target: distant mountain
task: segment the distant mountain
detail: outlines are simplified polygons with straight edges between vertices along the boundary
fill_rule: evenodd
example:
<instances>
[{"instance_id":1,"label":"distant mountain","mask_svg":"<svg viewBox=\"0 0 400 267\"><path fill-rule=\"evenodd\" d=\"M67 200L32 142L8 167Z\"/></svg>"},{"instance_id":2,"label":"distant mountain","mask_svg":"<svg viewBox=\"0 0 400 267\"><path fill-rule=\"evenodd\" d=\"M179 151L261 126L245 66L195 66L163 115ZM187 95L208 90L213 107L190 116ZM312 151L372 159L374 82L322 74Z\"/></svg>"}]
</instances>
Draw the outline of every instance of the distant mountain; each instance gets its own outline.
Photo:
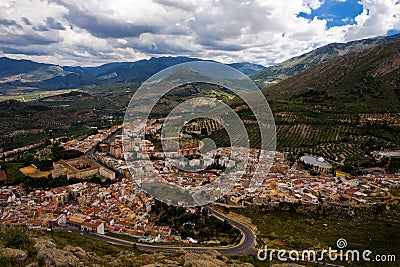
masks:
<instances>
[{"instance_id":1,"label":"distant mountain","mask_svg":"<svg viewBox=\"0 0 400 267\"><path fill-rule=\"evenodd\" d=\"M69 67L65 68L65 69L79 74L83 74L89 76L96 77L99 81L116 82L139 82L144 81L150 77L154 74L161 70L177 64L201 60L196 58L180 57L161 57L159 58L152 58L148 60L142 60L134 62L124 62L110 63L95 67L79 67L76 72L74 68Z\"/></svg>"},{"instance_id":2,"label":"distant mountain","mask_svg":"<svg viewBox=\"0 0 400 267\"><path fill-rule=\"evenodd\" d=\"M55 65L41 63L37 63L29 60L17 60L4 57L0 57L0 82L5 83L9 82L10 83L17 81L24 82L31 82L40 81L51 78L57 76L62 76L66 75L62 67Z\"/></svg>"},{"instance_id":3,"label":"distant mountain","mask_svg":"<svg viewBox=\"0 0 400 267\"><path fill-rule=\"evenodd\" d=\"M0 57L0 79L2 79L15 75L41 70L45 70L51 66L53 66L48 64L38 63L28 60L17 60L4 57Z\"/></svg>"},{"instance_id":4,"label":"distant mountain","mask_svg":"<svg viewBox=\"0 0 400 267\"><path fill-rule=\"evenodd\" d=\"M242 63L237 63L227 64L230 66L236 69L237 69L247 75L252 75L250 74L256 73L265 69L265 67L261 65L255 64L248 62L244 62Z\"/></svg>"},{"instance_id":5,"label":"distant mountain","mask_svg":"<svg viewBox=\"0 0 400 267\"><path fill-rule=\"evenodd\" d=\"M152 58L148 60L142 60L134 62L108 63L97 67L64 67L64 70L96 77L102 80L107 80L121 82L134 82L143 81L159 71L174 65L188 62L199 61L205 61L197 58L181 57L161 57L157 58ZM264 66L247 62L243 62L241 63L237 63L227 64L227 65L239 70L246 74L250 74L255 73L265 68Z\"/></svg>"},{"instance_id":6,"label":"distant mountain","mask_svg":"<svg viewBox=\"0 0 400 267\"><path fill-rule=\"evenodd\" d=\"M6 94L8 90L15 90L16 87L31 88L37 88L47 90L74 88L91 85L118 83L139 82L144 81L156 73L161 70L177 64L195 61L200 61L202 59L185 57L168 57L152 58L148 60L142 60L134 62L120 62L110 63L94 67L79 67L60 66L49 64L38 63L28 60L18 60L2 57L0 60L0 92ZM234 63L229 65L247 74L253 73L264 68L263 66L246 62L244 63Z\"/></svg>"},{"instance_id":7,"label":"distant mountain","mask_svg":"<svg viewBox=\"0 0 400 267\"><path fill-rule=\"evenodd\" d=\"M348 108L355 112L398 112L400 109L400 41L397 41L377 46L364 50L347 54L310 68L275 85L262 90L269 100L291 100L340 110Z\"/></svg>"},{"instance_id":8,"label":"distant mountain","mask_svg":"<svg viewBox=\"0 0 400 267\"><path fill-rule=\"evenodd\" d=\"M319 64L326 62L343 55L354 52L358 52L363 50L383 44L400 41L400 34L395 35L378 37L354 41L347 43L332 43L314 50L310 52L293 58L286 61L267 68L250 76L253 78L261 88L272 85L287 78Z\"/></svg>"}]
</instances>

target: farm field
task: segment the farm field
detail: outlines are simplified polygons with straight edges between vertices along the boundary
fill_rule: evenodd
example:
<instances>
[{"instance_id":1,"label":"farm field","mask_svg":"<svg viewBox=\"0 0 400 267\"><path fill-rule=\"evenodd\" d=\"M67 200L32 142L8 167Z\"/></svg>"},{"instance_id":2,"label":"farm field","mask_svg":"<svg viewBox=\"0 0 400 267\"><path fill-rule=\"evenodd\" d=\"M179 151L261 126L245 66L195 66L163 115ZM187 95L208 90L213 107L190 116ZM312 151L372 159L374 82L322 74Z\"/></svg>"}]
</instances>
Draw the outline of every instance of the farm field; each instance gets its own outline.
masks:
<instances>
[{"instance_id":1,"label":"farm field","mask_svg":"<svg viewBox=\"0 0 400 267\"><path fill-rule=\"evenodd\" d=\"M314 110L308 105L300 106L299 103L293 103L288 100L286 104L283 101L278 104L272 104L271 106L274 116L276 130L277 150L297 154L301 154L306 153L324 157L342 164L352 165L359 164L371 157L370 152L383 149L395 149L400 147L400 128L397 121L397 114L376 114L371 118L371 114L353 113L348 113L333 109L329 110ZM261 143L258 131L257 122L249 114L248 110L241 108L241 117L245 124L252 147L260 147ZM215 129L210 136L218 146L229 146L229 139L226 132L222 129ZM383 123L381 119L389 116L393 119Z\"/></svg>"},{"instance_id":2,"label":"farm field","mask_svg":"<svg viewBox=\"0 0 400 267\"><path fill-rule=\"evenodd\" d=\"M24 167L19 169L25 176L28 176L33 178L48 177L51 173L51 171L41 171L34 166L31 165L31 166Z\"/></svg>"},{"instance_id":3,"label":"farm field","mask_svg":"<svg viewBox=\"0 0 400 267\"><path fill-rule=\"evenodd\" d=\"M6 95L0 95L0 103L1 101L12 100L16 100L24 102L28 102L38 100L44 98L67 93L74 91L78 91L78 89L70 89L66 90L62 90L44 91L38 91L40 90L25 93L21 94L21 93L16 94L12 94L12 91L10 94Z\"/></svg>"}]
</instances>

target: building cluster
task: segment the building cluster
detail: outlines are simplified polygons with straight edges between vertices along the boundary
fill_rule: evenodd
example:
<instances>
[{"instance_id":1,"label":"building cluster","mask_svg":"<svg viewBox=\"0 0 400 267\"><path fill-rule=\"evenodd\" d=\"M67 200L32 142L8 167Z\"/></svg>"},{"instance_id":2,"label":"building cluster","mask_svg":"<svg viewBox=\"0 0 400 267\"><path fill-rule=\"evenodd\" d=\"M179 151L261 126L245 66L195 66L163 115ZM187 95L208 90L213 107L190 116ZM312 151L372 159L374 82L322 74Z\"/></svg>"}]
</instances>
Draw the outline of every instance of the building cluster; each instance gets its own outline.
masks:
<instances>
[{"instance_id":1,"label":"building cluster","mask_svg":"<svg viewBox=\"0 0 400 267\"><path fill-rule=\"evenodd\" d=\"M335 175L322 174L318 176L313 176L307 171L290 168L286 163L283 153L277 153L275 161L269 173L260 188L250 188L248 184L240 183L236 184L232 191L224 198L227 204L239 205L254 204L260 205L277 204L281 202L311 204L370 206L376 205L383 198L390 197L390 190L399 188L400 184L400 177L397 175L390 175L386 174L378 175L366 175L354 177L339 172Z\"/></svg>"},{"instance_id":2,"label":"building cluster","mask_svg":"<svg viewBox=\"0 0 400 267\"><path fill-rule=\"evenodd\" d=\"M273 159L273 153L261 153L256 149L250 149L235 147L228 148L218 148L203 154L200 158L186 159L179 151L174 153L154 152L155 159L151 162L139 159L135 160L135 155L131 155L133 159L128 162L129 169L136 181L140 184L144 181L162 181L167 183L181 186L193 194L207 185L206 190L211 191L213 196L218 197L222 194L226 194L233 184L242 182L250 185L250 180L254 180L252 186L260 185L268 172L270 164Z\"/></svg>"},{"instance_id":3,"label":"building cluster","mask_svg":"<svg viewBox=\"0 0 400 267\"><path fill-rule=\"evenodd\" d=\"M18 148L13 149L13 150L2 152L0 154L0 158L7 157L11 155L19 153L32 149L36 148L44 144L44 142L41 142L33 144Z\"/></svg>"},{"instance_id":4,"label":"building cluster","mask_svg":"<svg viewBox=\"0 0 400 267\"><path fill-rule=\"evenodd\" d=\"M130 179L124 179L120 182L117 182L106 188L94 183L80 183L48 190L37 190L28 194L21 186L6 186L0 188L0 223L7 225L23 225L33 228L51 229L55 227L74 226L84 231L102 234L110 232L141 238L142 240L164 242L180 241L180 236L172 233L171 229L167 226L157 226L149 222L149 213L154 203L154 199L142 190Z\"/></svg>"},{"instance_id":5,"label":"building cluster","mask_svg":"<svg viewBox=\"0 0 400 267\"><path fill-rule=\"evenodd\" d=\"M84 153L86 153L104 140L113 133L117 131L118 129L122 128L123 124L119 125L113 126L112 127L106 130L98 130L98 134L91 135L82 140L80 140L74 139L61 144L62 147L67 150L75 150L80 151Z\"/></svg>"},{"instance_id":6,"label":"building cluster","mask_svg":"<svg viewBox=\"0 0 400 267\"><path fill-rule=\"evenodd\" d=\"M400 126L400 113L363 113L365 114L360 114L360 122L363 123L368 123L387 124L396 126Z\"/></svg>"},{"instance_id":7,"label":"building cluster","mask_svg":"<svg viewBox=\"0 0 400 267\"><path fill-rule=\"evenodd\" d=\"M288 166L285 153L279 153L236 147L218 148L199 155L197 149L186 148L173 152L158 152L151 141L142 138L147 125L140 121L130 122L123 135L114 135L105 141L105 139L122 126L117 126L82 140L64 143L64 148L87 152L98 146L98 151L93 153L95 160L84 156L74 159L57 161L53 163L52 177L64 175L68 178L85 178L97 175L114 179L116 171L122 174L125 178L106 187L86 182L45 190L37 190L27 193L21 186L5 186L0 188L0 223L7 225L26 225L31 228L49 228L72 225L84 231L104 234L108 232L129 235L145 242L185 242L167 226L158 226L150 223L149 214L154 203L154 199L143 191L139 186L142 181L162 181L195 191L211 184L209 191L213 191L220 201L228 205L245 205L250 204L263 205L278 204L282 202L315 205L360 205L369 206L377 204L382 199L390 197L390 191L400 187L400 179L399 175L371 174L355 177L343 173L329 174L332 166L321 158L305 155L300 160L322 174L314 177L307 171ZM375 157L397 157L399 152L394 153L382 152L376 153ZM154 126L149 133L158 133L159 127ZM152 162L147 161L148 157L152 157Z\"/></svg>"},{"instance_id":8,"label":"building cluster","mask_svg":"<svg viewBox=\"0 0 400 267\"><path fill-rule=\"evenodd\" d=\"M150 141L140 139L145 127L143 123L137 122L136 127L130 127L125 136L118 136L119 140L112 140L110 144L119 144L125 137L124 144L132 144L124 154L129 160L128 164L121 158L116 158L109 150L105 153L98 153L95 158L129 177L133 176L139 184L143 181L163 181L177 185L191 191L199 190L202 186L224 179L228 182L228 186L221 186L217 183L213 184L211 190L216 191L216 195L225 195L224 199L228 204L237 205L287 202L294 203L319 204L333 204L346 205L350 204L367 205L373 205L380 197L385 196L390 189L398 187L400 178L396 175L372 174L357 177L353 177L338 172L335 176L331 174L333 166L323 158L310 155L303 156L299 161L322 175L314 176L307 171L288 167L285 153L271 153L254 149L246 149L233 147L227 148L218 148L203 154L201 158L195 157L189 160L184 156L192 156L197 154L198 150L188 148L174 152L155 152L154 146ZM149 154L157 158L150 164L139 155ZM219 191L229 187L232 191ZM225 174L224 170L229 170Z\"/></svg>"},{"instance_id":9,"label":"building cluster","mask_svg":"<svg viewBox=\"0 0 400 267\"><path fill-rule=\"evenodd\" d=\"M399 159L400 157L400 150L393 150L389 151L374 151L371 153L374 158L379 161L379 160L388 159Z\"/></svg>"},{"instance_id":10,"label":"building cluster","mask_svg":"<svg viewBox=\"0 0 400 267\"><path fill-rule=\"evenodd\" d=\"M127 178L131 177L131 173L140 173L146 170L145 165L145 159L147 159L151 156L156 154L154 150L154 146L152 142L147 140L143 140L138 137L133 138L127 138L122 135L116 135L99 145L99 151L94 152L95 159L99 162L113 170L121 174ZM126 163L125 157L131 157L129 156L135 155L135 161L130 164L130 169Z\"/></svg>"}]
</instances>

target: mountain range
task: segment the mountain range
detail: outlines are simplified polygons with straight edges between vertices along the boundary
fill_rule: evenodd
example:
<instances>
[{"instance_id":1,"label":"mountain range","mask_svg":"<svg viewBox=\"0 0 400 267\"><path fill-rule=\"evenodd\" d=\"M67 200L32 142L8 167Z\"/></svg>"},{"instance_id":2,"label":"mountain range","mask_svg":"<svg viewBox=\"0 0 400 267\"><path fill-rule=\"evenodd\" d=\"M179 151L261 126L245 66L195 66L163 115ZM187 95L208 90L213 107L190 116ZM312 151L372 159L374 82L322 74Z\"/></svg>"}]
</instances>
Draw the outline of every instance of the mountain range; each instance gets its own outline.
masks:
<instances>
[{"instance_id":1,"label":"mountain range","mask_svg":"<svg viewBox=\"0 0 400 267\"><path fill-rule=\"evenodd\" d=\"M356 52L352 52L335 58L327 62L319 64L286 79L273 86L262 89L268 100L285 100L298 101L304 104L308 103L314 105L322 106L326 109L331 108L344 111L346 109L353 112L398 112L400 109L400 41L396 41L379 45L363 50Z\"/></svg>"},{"instance_id":2,"label":"mountain range","mask_svg":"<svg viewBox=\"0 0 400 267\"><path fill-rule=\"evenodd\" d=\"M355 41L343 44L330 44L271 67L265 68L260 65L249 63L232 63L231 66L247 74L253 73L250 77L258 83L269 100L286 99L295 99L312 103L342 105L349 102L353 109L355 103L363 110L392 110L398 108L399 96L399 60L400 34L389 36L379 37ZM18 60L2 57L0 61L0 94L11 95L38 90L49 90L79 88L96 85L141 82L161 70L176 64L201 60L197 58L181 57L163 57L133 62L116 62L94 67L75 67L38 63L28 60ZM268 83L275 83L280 80L279 84L272 86Z\"/></svg>"},{"instance_id":3,"label":"mountain range","mask_svg":"<svg viewBox=\"0 0 400 267\"><path fill-rule=\"evenodd\" d=\"M148 60L141 60L134 62L120 62L110 63L94 67L79 67L61 66L34 62L29 60L18 60L2 57L0 60L0 89L4 95L8 90L18 87L30 88L38 88L44 90L78 88L83 86L115 83L142 82L156 73L161 70L174 65L182 63L202 60L197 58L181 57L166 57L152 58ZM246 62L240 63L227 64L247 74L250 74L261 70L265 68L264 66Z\"/></svg>"},{"instance_id":4,"label":"mountain range","mask_svg":"<svg viewBox=\"0 0 400 267\"><path fill-rule=\"evenodd\" d=\"M333 43L316 49L278 64L265 68L265 69L251 75L251 77L261 88L275 84L285 79L319 64L327 62L333 59L350 53L357 52L380 45L393 42L400 41L400 34L388 36L383 36L344 43Z\"/></svg>"},{"instance_id":5,"label":"mountain range","mask_svg":"<svg viewBox=\"0 0 400 267\"><path fill-rule=\"evenodd\" d=\"M288 77L277 84L262 89L274 113L277 129L278 148L285 151L316 153L335 159L353 155L363 159L367 141L379 147L396 148L400 144L398 124L398 113L400 109L400 41L396 41L397 36L388 38L384 37L359 41L359 49L352 43L354 50L339 56L335 54L338 50L328 48L334 45L319 49L320 53L314 52L315 61L321 60L323 54L332 58L314 66L298 66L305 69L297 74L287 73ZM47 87L51 90L59 88L79 88L79 91L67 92L48 92L51 96L44 94L35 100L23 103L15 100L0 102L0 113L5 115L0 119L0 148L9 149L40 141L46 138L45 130L51 129L54 135L75 135L87 130L88 125L103 123L105 117L123 118L125 111L125 107L140 84L131 81L142 81L159 70L178 63L193 61L198 59L182 57L166 57L127 63L111 63L96 67L63 67L24 60L0 59L0 92L8 93L6 86L15 91L29 90L43 92ZM202 84L199 88L185 87L165 97L156 111L160 114L189 97L207 96L212 92L215 97L225 100L250 122L253 118L246 108L241 105L240 100L217 88L209 88ZM361 118L366 113L384 113L376 116L393 116L383 125L369 125L360 124ZM219 140L230 140L218 131L213 135ZM258 136L250 124L250 136ZM240 68L252 68L253 65L239 64ZM36 85L36 89L26 89L28 85ZM21 95L10 95L16 98L21 99ZM362 43L370 43L368 49ZM309 53L308 60L314 62ZM386 42L376 42L383 38ZM97 86L77 86L80 84Z\"/></svg>"}]
</instances>

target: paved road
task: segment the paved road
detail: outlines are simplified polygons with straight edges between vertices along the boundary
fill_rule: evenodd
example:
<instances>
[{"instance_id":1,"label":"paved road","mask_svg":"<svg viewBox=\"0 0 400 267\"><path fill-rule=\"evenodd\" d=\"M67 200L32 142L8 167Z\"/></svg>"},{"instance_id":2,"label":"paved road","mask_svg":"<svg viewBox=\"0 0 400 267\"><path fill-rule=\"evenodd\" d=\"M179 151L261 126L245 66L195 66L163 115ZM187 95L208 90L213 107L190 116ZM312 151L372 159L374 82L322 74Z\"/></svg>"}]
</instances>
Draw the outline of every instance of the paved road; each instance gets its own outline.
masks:
<instances>
[{"instance_id":1,"label":"paved road","mask_svg":"<svg viewBox=\"0 0 400 267\"><path fill-rule=\"evenodd\" d=\"M242 234L241 241L237 245L229 247L180 247L156 245L137 243L132 242L116 238L110 236L97 234L93 233L87 233L83 232L76 228L70 227L54 229L56 231L62 231L81 232L82 234L90 236L113 244L130 247L135 246L140 249L151 251L168 251L185 250L189 251L198 252L209 250L215 250L226 256L231 255L241 255L245 254L256 255L257 253L255 246L255 235L252 230L248 227L225 216L212 209L209 207L205 206L208 211L214 216L222 220L226 220L234 227L240 230Z\"/></svg>"},{"instance_id":2,"label":"paved road","mask_svg":"<svg viewBox=\"0 0 400 267\"><path fill-rule=\"evenodd\" d=\"M228 221L232 226L240 230L242 234L242 238L239 244L235 246L227 248L221 248L215 249L220 252L224 255L232 255L249 254L253 255L257 254L257 250L255 248L255 243L256 237L253 231L247 226L231 219L216 211L207 206L205 206L208 211L217 218Z\"/></svg>"},{"instance_id":3,"label":"paved road","mask_svg":"<svg viewBox=\"0 0 400 267\"><path fill-rule=\"evenodd\" d=\"M82 231L75 227L70 226L54 229L55 231L70 232L77 232L112 244L130 247L135 246L139 249L151 251L170 251L185 250L199 253L200 252L208 250L215 250L226 256L237 255L256 255L257 251L255 248L255 235L250 228L227 217L206 206L207 210L214 216L218 217L219 219L226 220L234 227L240 230L242 234L242 238L238 245L230 247L189 247L157 246L149 244L137 243L116 238L109 236L92 233L87 233ZM321 262L314 262L310 261L306 262L299 261L298 263L303 264L322 267L345 267L340 265ZM291 262L288 257L286 262Z\"/></svg>"},{"instance_id":4,"label":"paved road","mask_svg":"<svg viewBox=\"0 0 400 267\"><path fill-rule=\"evenodd\" d=\"M255 246L255 235L252 230L248 227L225 216L221 214L207 206L205 206L208 211L214 216L222 220L226 220L234 227L240 230L242 234L242 238L239 244L229 247L180 247L160 246L156 246L148 244L136 243L137 248L146 250L155 251L171 251L183 249L185 250L199 252L207 250L214 250L219 252L223 255L241 255L245 254L256 255L257 253Z\"/></svg>"}]
</instances>

